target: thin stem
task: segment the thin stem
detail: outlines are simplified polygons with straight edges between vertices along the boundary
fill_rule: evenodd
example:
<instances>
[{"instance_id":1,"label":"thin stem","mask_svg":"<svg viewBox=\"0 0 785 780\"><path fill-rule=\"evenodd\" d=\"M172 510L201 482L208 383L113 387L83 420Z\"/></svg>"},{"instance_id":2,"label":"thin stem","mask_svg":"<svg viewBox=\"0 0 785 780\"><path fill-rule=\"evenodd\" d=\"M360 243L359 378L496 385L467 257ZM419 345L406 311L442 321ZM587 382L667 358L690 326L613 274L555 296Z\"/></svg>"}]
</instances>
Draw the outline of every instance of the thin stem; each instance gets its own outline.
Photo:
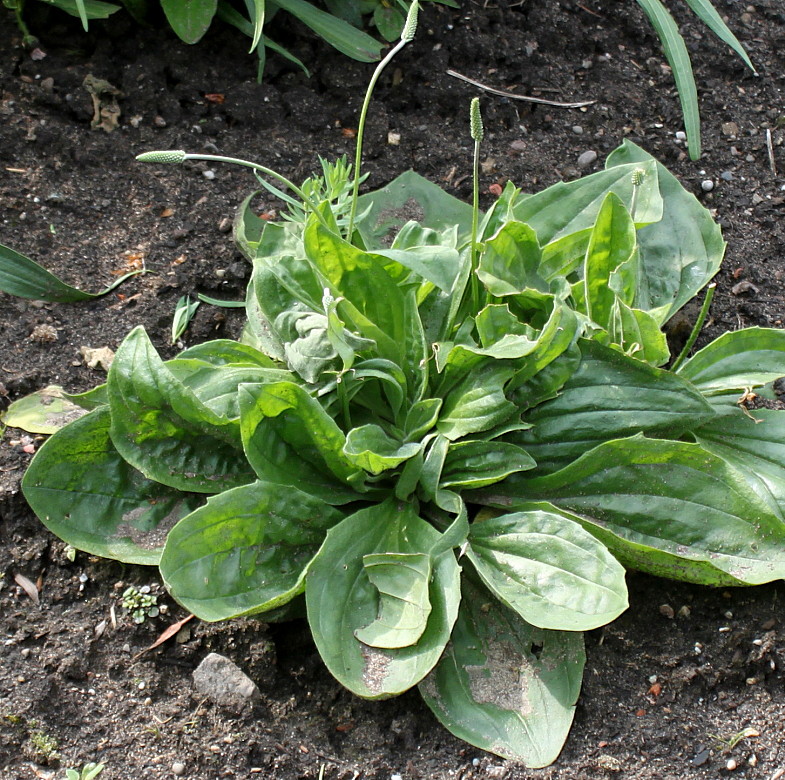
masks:
<instances>
[{"instance_id":1,"label":"thin stem","mask_svg":"<svg viewBox=\"0 0 785 780\"><path fill-rule=\"evenodd\" d=\"M316 204L298 187L288 179L275 171L260 164L237 158L214 155L185 153L184 160L194 160L209 161L233 164L253 169L258 171L279 181L291 190L316 216L324 228L330 229L326 221L318 209Z\"/></svg>"},{"instance_id":2,"label":"thin stem","mask_svg":"<svg viewBox=\"0 0 785 780\"><path fill-rule=\"evenodd\" d=\"M716 283L713 283L708 286L702 307L688 339L679 355L670 367L670 371L676 371L684 361L692 348L702 328L708 314L709 309L715 293Z\"/></svg>"},{"instance_id":3,"label":"thin stem","mask_svg":"<svg viewBox=\"0 0 785 780\"><path fill-rule=\"evenodd\" d=\"M477 247L479 216L479 198L480 140L478 137L474 144L473 169L473 201L471 235L471 290L474 313L479 310L479 281L477 275L478 258Z\"/></svg>"},{"instance_id":4,"label":"thin stem","mask_svg":"<svg viewBox=\"0 0 785 780\"><path fill-rule=\"evenodd\" d=\"M347 240L351 242L356 212L360 180L363 140L368 109L376 83L384 69L400 50L405 46L408 41L402 38L378 64L372 76L367 89L362 107L358 126L355 157L353 186L347 234Z\"/></svg>"}]
</instances>

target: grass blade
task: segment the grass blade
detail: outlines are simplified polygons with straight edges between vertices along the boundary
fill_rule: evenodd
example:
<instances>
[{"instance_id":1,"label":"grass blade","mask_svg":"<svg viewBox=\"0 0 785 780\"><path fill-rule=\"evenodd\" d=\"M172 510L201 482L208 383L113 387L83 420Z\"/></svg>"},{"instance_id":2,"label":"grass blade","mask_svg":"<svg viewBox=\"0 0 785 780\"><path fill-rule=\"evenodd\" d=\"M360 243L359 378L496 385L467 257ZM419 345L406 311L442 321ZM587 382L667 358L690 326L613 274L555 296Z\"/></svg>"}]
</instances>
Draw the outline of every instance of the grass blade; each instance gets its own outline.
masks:
<instances>
[{"instance_id":1,"label":"grass blade","mask_svg":"<svg viewBox=\"0 0 785 780\"><path fill-rule=\"evenodd\" d=\"M684 0L691 9L712 31L718 38L730 46L733 50L753 72L757 73L743 46L738 40L734 34L727 26L709 0Z\"/></svg>"},{"instance_id":2,"label":"grass blade","mask_svg":"<svg viewBox=\"0 0 785 780\"><path fill-rule=\"evenodd\" d=\"M660 0L637 0L651 22L662 44L665 55L672 69L682 108L688 142L688 147L691 159L695 160L699 158L701 153L700 126L700 119L696 86L688 52L684 41L673 18Z\"/></svg>"}]
</instances>

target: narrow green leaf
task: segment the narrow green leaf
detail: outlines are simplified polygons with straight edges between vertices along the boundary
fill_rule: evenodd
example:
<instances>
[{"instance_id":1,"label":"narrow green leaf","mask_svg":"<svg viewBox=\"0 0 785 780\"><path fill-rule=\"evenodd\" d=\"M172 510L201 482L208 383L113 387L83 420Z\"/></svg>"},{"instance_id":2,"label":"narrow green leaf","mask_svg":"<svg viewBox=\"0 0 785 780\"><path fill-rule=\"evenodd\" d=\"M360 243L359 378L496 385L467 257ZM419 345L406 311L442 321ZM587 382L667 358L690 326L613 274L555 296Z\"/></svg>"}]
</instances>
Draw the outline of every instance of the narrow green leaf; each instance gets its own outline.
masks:
<instances>
[{"instance_id":1,"label":"narrow green leaf","mask_svg":"<svg viewBox=\"0 0 785 780\"><path fill-rule=\"evenodd\" d=\"M197 507L201 499L147 479L124 460L114 447L109 436L110 416L107 407L102 407L71 423L46 441L34 458L22 481L22 490L33 511L54 534L73 546L92 554L136 564L157 564L168 533L179 519Z\"/></svg>"},{"instance_id":2,"label":"narrow green leaf","mask_svg":"<svg viewBox=\"0 0 785 780\"><path fill-rule=\"evenodd\" d=\"M98 293L88 293L68 285L29 258L5 246L0 245L0 291L14 296L28 299L68 303L89 300L105 295L129 278L142 272L136 271L121 276L108 287Z\"/></svg>"},{"instance_id":3,"label":"narrow green leaf","mask_svg":"<svg viewBox=\"0 0 785 780\"><path fill-rule=\"evenodd\" d=\"M207 493L214 493L252 481L255 475L242 455L239 423L215 413L169 371L156 353L143 328L137 326L120 345L108 374L107 389L112 418L111 434L114 445L125 459L149 478L178 489Z\"/></svg>"},{"instance_id":4,"label":"narrow green leaf","mask_svg":"<svg viewBox=\"0 0 785 780\"><path fill-rule=\"evenodd\" d=\"M652 436L677 438L713 418L715 413L705 399L687 382L670 372L658 369L590 340L580 340L581 362L562 388L558 396L531 409L523 418L534 427L512 435L512 440L524 447L537 463L540 473L554 471L579 457L602 442L644 432Z\"/></svg>"},{"instance_id":5,"label":"narrow green leaf","mask_svg":"<svg viewBox=\"0 0 785 780\"><path fill-rule=\"evenodd\" d=\"M190 296L182 296L177 302L173 318L171 330L171 343L175 344L183 334L188 327L200 304L200 300L191 301Z\"/></svg>"},{"instance_id":6,"label":"narrow green leaf","mask_svg":"<svg viewBox=\"0 0 785 780\"><path fill-rule=\"evenodd\" d=\"M253 17L254 30L253 37L249 53L252 53L260 43L265 20L265 0L252 0L252 4L254 12Z\"/></svg>"},{"instance_id":7,"label":"narrow green leaf","mask_svg":"<svg viewBox=\"0 0 785 780\"><path fill-rule=\"evenodd\" d=\"M528 622L540 628L575 631L591 630L612 621L627 608L627 594L624 569L603 544L572 520L557 513L534 510L503 515L472 523L467 554L485 584L505 605L514 610Z\"/></svg>"},{"instance_id":8,"label":"narrow green leaf","mask_svg":"<svg viewBox=\"0 0 785 780\"><path fill-rule=\"evenodd\" d=\"M85 414L85 409L72 402L64 393L62 388L56 385L51 385L11 403L6 411L0 414L0 423L32 433L43 434L53 434L69 423Z\"/></svg>"},{"instance_id":9,"label":"narrow green leaf","mask_svg":"<svg viewBox=\"0 0 785 780\"><path fill-rule=\"evenodd\" d=\"M326 530L340 521L344 515L322 501L293 487L264 482L256 482L209 497L207 504L181 520L171 531L160 562L161 573L168 590L180 604L203 620L216 621L278 608L303 591L306 567L323 542Z\"/></svg>"},{"instance_id":10,"label":"narrow green leaf","mask_svg":"<svg viewBox=\"0 0 785 780\"><path fill-rule=\"evenodd\" d=\"M754 327L725 333L695 354L677 369L678 374L688 380L705 394L718 394L728 391L758 387L785 375L785 331L774 329Z\"/></svg>"},{"instance_id":11,"label":"narrow green leaf","mask_svg":"<svg viewBox=\"0 0 785 780\"><path fill-rule=\"evenodd\" d=\"M86 19L105 19L120 9L121 6L96 0L42 0L45 2L58 8L75 17L82 19L82 14L80 10L80 5L84 8L84 14Z\"/></svg>"},{"instance_id":12,"label":"narrow green leaf","mask_svg":"<svg viewBox=\"0 0 785 780\"><path fill-rule=\"evenodd\" d=\"M683 112L690 156L692 160L697 160L701 155L700 123L697 90L687 47L675 21L664 5L658 0L637 0L651 22L660 40L666 57L673 73Z\"/></svg>"},{"instance_id":13,"label":"narrow green leaf","mask_svg":"<svg viewBox=\"0 0 785 780\"><path fill-rule=\"evenodd\" d=\"M712 31L721 40L730 46L751 70L757 73L744 48L733 33L727 26L709 0L684 0L693 11Z\"/></svg>"},{"instance_id":14,"label":"narrow green leaf","mask_svg":"<svg viewBox=\"0 0 785 780\"><path fill-rule=\"evenodd\" d=\"M388 649L409 647L417 643L426 629L427 621L432 609L428 593L432 562L431 556L425 553L382 553L363 556L363 566L369 581L379 592L380 596L378 617L369 625L355 631L356 638L370 647Z\"/></svg>"},{"instance_id":15,"label":"narrow green leaf","mask_svg":"<svg viewBox=\"0 0 785 780\"><path fill-rule=\"evenodd\" d=\"M587 316L601 327L610 332L612 327L612 316L616 294L609 284L613 274L621 265L630 260L636 247L636 233L635 226L627 209L616 194L609 192L603 201L589 241L583 267L584 296Z\"/></svg>"},{"instance_id":16,"label":"narrow green leaf","mask_svg":"<svg viewBox=\"0 0 785 780\"><path fill-rule=\"evenodd\" d=\"M400 693L418 683L434 666L443 652L457 615L460 596L459 569L452 551L444 552L433 561L429 597L431 608L426 627L416 644L407 647L385 649L372 647L360 641L354 633L373 623L380 614L380 594L369 578L364 565L365 555L426 553L439 541L441 534L417 515L410 504L388 500L382 503L357 512L329 530L325 542L309 567L306 583L306 600L309 623L319 652L332 674L346 687L358 695L368 698L382 698Z\"/></svg>"},{"instance_id":17,"label":"narrow green leaf","mask_svg":"<svg viewBox=\"0 0 785 780\"><path fill-rule=\"evenodd\" d=\"M459 616L449 644L437 667L418 687L426 703L442 724L458 738L479 748L534 768L547 766L556 760L570 730L581 685L585 656L582 633L578 632L548 631L530 626L514 612L501 605L488 592L465 583Z\"/></svg>"},{"instance_id":18,"label":"narrow green leaf","mask_svg":"<svg viewBox=\"0 0 785 780\"><path fill-rule=\"evenodd\" d=\"M706 584L758 584L785 577L785 524L773 499L762 495L741 471L696 444L644 438L640 435L601 444L555 474L527 480L515 474L492 490L508 499L485 498L496 506L522 508L526 501L545 500L567 512L602 542L627 566L662 576Z\"/></svg>"},{"instance_id":19,"label":"narrow green leaf","mask_svg":"<svg viewBox=\"0 0 785 780\"><path fill-rule=\"evenodd\" d=\"M315 7L304 0L275 0L275 4L295 16L340 52L353 59L363 62L373 62L378 60L383 47L378 41L344 21Z\"/></svg>"}]
</instances>

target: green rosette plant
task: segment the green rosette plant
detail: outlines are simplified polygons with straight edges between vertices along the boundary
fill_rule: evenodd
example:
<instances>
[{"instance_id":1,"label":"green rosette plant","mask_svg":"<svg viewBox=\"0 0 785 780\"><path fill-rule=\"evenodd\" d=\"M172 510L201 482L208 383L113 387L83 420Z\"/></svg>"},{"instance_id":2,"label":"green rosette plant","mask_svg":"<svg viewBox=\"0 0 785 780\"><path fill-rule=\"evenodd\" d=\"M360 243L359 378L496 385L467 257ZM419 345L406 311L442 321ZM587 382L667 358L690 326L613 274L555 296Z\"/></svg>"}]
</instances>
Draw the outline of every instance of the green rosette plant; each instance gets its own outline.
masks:
<instances>
[{"instance_id":1,"label":"green rosette plant","mask_svg":"<svg viewBox=\"0 0 785 780\"><path fill-rule=\"evenodd\" d=\"M607 624L627 608L625 567L690 582L724 586L757 584L785 577L785 411L750 411L738 399L746 389L764 388L785 372L785 331L754 328L725 334L689 358L672 362L662 326L718 271L725 245L709 212L645 151L626 141L598 173L527 196L510 184L485 215L410 171L381 189L356 198L358 172L342 161L298 187L263 166L239 161L288 189L289 217L275 224L258 219L247 199L235 223L236 241L253 265L242 338L201 343L164 362L142 328L135 328L118 348L105 385L74 399L88 412L54 434L39 450L23 480L24 495L46 526L77 549L123 561L158 565L166 588L182 606L208 622L252 614L273 621L304 609L317 647L332 675L358 696L379 700L418 686L428 706L451 732L478 747L538 768L555 761L570 729L585 662L582 632ZM141 159L173 164L205 156L153 151ZM472 107L472 135L477 146L483 137L478 105Z\"/></svg>"}]
</instances>

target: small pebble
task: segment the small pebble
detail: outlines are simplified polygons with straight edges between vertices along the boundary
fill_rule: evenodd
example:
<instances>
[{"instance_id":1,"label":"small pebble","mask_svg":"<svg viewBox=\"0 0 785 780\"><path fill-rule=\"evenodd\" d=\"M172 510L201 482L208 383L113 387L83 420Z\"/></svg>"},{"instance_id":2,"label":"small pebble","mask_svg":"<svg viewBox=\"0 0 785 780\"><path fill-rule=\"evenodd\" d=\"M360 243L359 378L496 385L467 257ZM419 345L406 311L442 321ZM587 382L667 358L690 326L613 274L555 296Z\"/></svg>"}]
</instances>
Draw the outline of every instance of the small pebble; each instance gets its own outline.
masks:
<instances>
[{"instance_id":1,"label":"small pebble","mask_svg":"<svg viewBox=\"0 0 785 780\"><path fill-rule=\"evenodd\" d=\"M479 766L481 762L480 759L475 757L475 758L472 759L472 766L476 768L477 767Z\"/></svg>"},{"instance_id":2,"label":"small pebble","mask_svg":"<svg viewBox=\"0 0 785 780\"><path fill-rule=\"evenodd\" d=\"M654 684L658 682L658 677L655 673L655 675L651 675L648 679L648 682L653 685Z\"/></svg>"},{"instance_id":3,"label":"small pebble","mask_svg":"<svg viewBox=\"0 0 785 780\"><path fill-rule=\"evenodd\" d=\"M233 223L231 218L227 217L221 219L218 225L219 232L224 233L228 233L232 228Z\"/></svg>"},{"instance_id":4,"label":"small pebble","mask_svg":"<svg viewBox=\"0 0 785 780\"><path fill-rule=\"evenodd\" d=\"M213 170L209 169L204 171L203 170L202 174L205 178L209 180L213 180L214 179L216 174Z\"/></svg>"},{"instance_id":5,"label":"small pebble","mask_svg":"<svg viewBox=\"0 0 785 780\"><path fill-rule=\"evenodd\" d=\"M732 771L736 769L738 765L736 760L732 758L726 762L726 768L728 771Z\"/></svg>"},{"instance_id":6,"label":"small pebble","mask_svg":"<svg viewBox=\"0 0 785 780\"><path fill-rule=\"evenodd\" d=\"M23 648L21 651L21 655L24 659L25 658L29 657L31 651L30 648Z\"/></svg>"},{"instance_id":7,"label":"small pebble","mask_svg":"<svg viewBox=\"0 0 785 780\"><path fill-rule=\"evenodd\" d=\"M527 145L524 140L518 139L510 143L510 149L517 152L521 152L526 151Z\"/></svg>"},{"instance_id":8,"label":"small pebble","mask_svg":"<svg viewBox=\"0 0 785 780\"><path fill-rule=\"evenodd\" d=\"M685 141L687 138L686 133L683 131L676 131L675 136L676 140L681 141Z\"/></svg>"},{"instance_id":9,"label":"small pebble","mask_svg":"<svg viewBox=\"0 0 785 780\"><path fill-rule=\"evenodd\" d=\"M707 179L701 182L701 189L705 192L711 192L714 188L714 181Z\"/></svg>"},{"instance_id":10,"label":"small pebble","mask_svg":"<svg viewBox=\"0 0 785 780\"><path fill-rule=\"evenodd\" d=\"M582 168L586 168L592 164L596 161L598 156L596 151L588 150L583 153L578 157L577 162L578 166Z\"/></svg>"},{"instance_id":11,"label":"small pebble","mask_svg":"<svg viewBox=\"0 0 785 780\"><path fill-rule=\"evenodd\" d=\"M172 773L177 776L181 776L185 774L185 765L181 762L177 761L172 764Z\"/></svg>"},{"instance_id":12,"label":"small pebble","mask_svg":"<svg viewBox=\"0 0 785 780\"><path fill-rule=\"evenodd\" d=\"M720 178L724 180L725 181L732 181L734 177L732 172L730 171L724 171L720 174Z\"/></svg>"},{"instance_id":13,"label":"small pebble","mask_svg":"<svg viewBox=\"0 0 785 780\"><path fill-rule=\"evenodd\" d=\"M668 619L673 619L675 615L675 612L672 606L668 604L660 605L659 610L660 614Z\"/></svg>"},{"instance_id":14,"label":"small pebble","mask_svg":"<svg viewBox=\"0 0 785 780\"><path fill-rule=\"evenodd\" d=\"M390 780L403 780L402 775L395 773L397 774L393 774L390 776Z\"/></svg>"},{"instance_id":15,"label":"small pebble","mask_svg":"<svg viewBox=\"0 0 785 780\"><path fill-rule=\"evenodd\" d=\"M583 134L583 130L582 126L576 125L575 125L571 128L573 133L577 135L581 135Z\"/></svg>"},{"instance_id":16,"label":"small pebble","mask_svg":"<svg viewBox=\"0 0 785 780\"><path fill-rule=\"evenodd\" d=\"M166 121L159 115L158 115L154 118L153 123L154 125L159 128L165 128L167 125Z\"/></svg>"}]
</instances>

